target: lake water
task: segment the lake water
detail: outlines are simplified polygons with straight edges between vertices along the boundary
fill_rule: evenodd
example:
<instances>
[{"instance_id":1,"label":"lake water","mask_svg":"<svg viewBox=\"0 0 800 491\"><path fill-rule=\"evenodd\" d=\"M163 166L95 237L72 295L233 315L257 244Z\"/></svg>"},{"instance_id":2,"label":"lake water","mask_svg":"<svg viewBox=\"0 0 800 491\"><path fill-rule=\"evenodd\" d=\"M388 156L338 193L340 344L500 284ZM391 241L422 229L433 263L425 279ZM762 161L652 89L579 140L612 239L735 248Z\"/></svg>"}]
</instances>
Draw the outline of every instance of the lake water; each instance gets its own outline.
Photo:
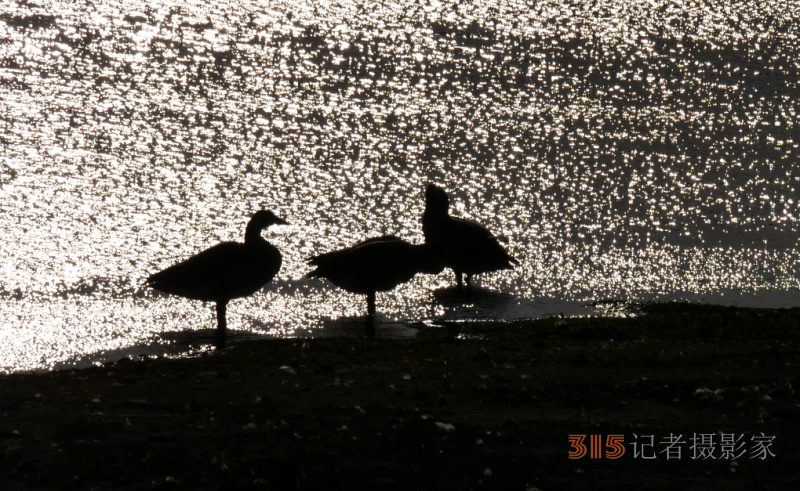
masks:
<instances>
[{"instance_id":1,"label":"lake water","mask_svg":"<svg viewBox=\"0 0 800 491\"><path fill-rule=\"evenodd\" d=\"M230 302L227 321L235 337L361 335L366 301L317 280L304 279L308 257L385 233L420 243L424 185L434 181L450 191L453 214L477 220L508 241L507 250L522 263L513 271L483 275L478 293L460 298L452 292L453 273L422 277L378 297L378 335L412 335L442 320L519 318L592 314L584 305L603 299L688 299L734 305L785 307L800 305L798 224L799 206L800 3L787 1L454 1L148 1L0 2L0 279L0 371L61 367L131 354L204 349L216 321L212 306L143 289L145 277L222 240L242 240L248 214L265 207L292 224L268 229L264 236L283 251L284 266L273 282L255 296Z\"/></svg>"}]
</instances>

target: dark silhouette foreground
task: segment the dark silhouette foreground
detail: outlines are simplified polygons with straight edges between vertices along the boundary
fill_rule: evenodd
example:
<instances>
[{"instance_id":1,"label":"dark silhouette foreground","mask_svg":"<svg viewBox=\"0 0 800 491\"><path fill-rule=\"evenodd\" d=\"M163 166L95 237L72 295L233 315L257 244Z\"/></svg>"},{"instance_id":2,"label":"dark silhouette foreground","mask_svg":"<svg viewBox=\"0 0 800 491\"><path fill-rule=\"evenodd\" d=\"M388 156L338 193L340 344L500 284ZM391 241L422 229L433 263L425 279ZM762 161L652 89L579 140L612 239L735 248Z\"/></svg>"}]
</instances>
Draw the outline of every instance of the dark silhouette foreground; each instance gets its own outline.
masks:
<instances>
[{"instance_id":1,"label":"dark silhouette foreground","mask_svg":"<svg viewBox=\"0 0 800 491\"><path fill-rule=\"evenodd\" d=\"M96 489L100 491L253 489L318 491L327 489L459 491L556 490L796 490L800 431L798 381L800 310L741 309L669 304L631 318L555 318L518 322L457 323L462 338L424 337L391 340L351 337L263 340L193 358L142 358L79 370L61 370L0 376L0 490ZM578 434L589 448L591 435L623 435L625 454L617 460L594 458L569 459L570 435ZM713 433L713 458L694 457L692 437ZM722 434L732 435L745 454L734 460L722 458ZM775 437L764 460L751 451L762 434ZM681 458L667 458L668 439L680 436Z\"/></svg>"}]
</instances>

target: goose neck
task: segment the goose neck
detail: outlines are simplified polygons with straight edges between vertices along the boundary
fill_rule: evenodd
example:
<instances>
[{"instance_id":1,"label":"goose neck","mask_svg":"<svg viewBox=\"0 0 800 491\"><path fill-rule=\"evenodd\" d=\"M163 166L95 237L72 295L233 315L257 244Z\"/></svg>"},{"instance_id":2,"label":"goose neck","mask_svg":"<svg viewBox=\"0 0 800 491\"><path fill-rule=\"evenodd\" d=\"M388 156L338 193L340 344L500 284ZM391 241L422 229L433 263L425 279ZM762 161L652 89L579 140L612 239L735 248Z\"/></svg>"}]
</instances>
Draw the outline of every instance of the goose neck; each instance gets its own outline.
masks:
<instances>
[{"instance_id":1,"label":"goose neck","mask_svg":"<svg viewBox=\"0 0 800 491\"><path fill-rule=\"evenodd\" d=\"M265 241L261 235L262 228L257 226L253 224L248 224L245 234L245 244L256 244Z\"/></svg>"}]
</instances>

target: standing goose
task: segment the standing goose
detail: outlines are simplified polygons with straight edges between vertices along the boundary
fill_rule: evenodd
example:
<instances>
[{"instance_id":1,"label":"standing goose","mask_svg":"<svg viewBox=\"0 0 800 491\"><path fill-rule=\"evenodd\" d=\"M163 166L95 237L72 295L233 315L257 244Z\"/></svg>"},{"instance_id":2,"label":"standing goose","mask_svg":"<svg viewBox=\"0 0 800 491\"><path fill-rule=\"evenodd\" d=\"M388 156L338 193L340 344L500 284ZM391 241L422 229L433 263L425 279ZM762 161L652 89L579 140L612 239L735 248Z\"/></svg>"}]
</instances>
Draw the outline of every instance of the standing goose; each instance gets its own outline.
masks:
<instances>
[{"instance_id":1,"label":"standing goose","mask_svg":"<svg viewBox=\"0 0 800 491\"><path fill-rule=\"evenodd\" d=\"M511 257L487 228L473 221L456 217L452 217L448 214L449 200L445 190L433 184L428 184L426 191L426 207L422 219L422 227L426 242L438 242L443 245L447 256L447 266L453 269L456 276L458 289L462 289L462 274L466 274L466 283L469 288L472 275L504 269L513 269L512 264L519 264L517 260Z\"/></svg>"},{"instance_id":2,"label":"standing goose","mask_svg":"<svg viewBox=\"0 0 800 491\"><path fill-rule=\"evenodd\" d=\"M383 236L366 240L351 247L327 253L312 258L308 261L317 268L305 276L311 278L326 278L335 285L351 293L367 294L368 320L373 319L376 311L376 292L391 290L401 283L409 281L416 273L439 274L444 268L444 256L440 245L434 244L413 245L394 236Z\"/></svg>"},{"instance_id":3,"label":"standing goose","mask_svg":"<svg viewBox=\"0 0 800 491\"><path fill-rule=\"evenodd\" d=\"M222 338L226 331L226 307L230 300L251 295L268 283L280 269L283 260L278 249L266 241L261 235L261 231L273 224L288 224L270 211L261 210L254 214L247 225L244 243L232 242L222 242L164 270L150 276L147 280L147 284L156 290L198 300L215 302L218 321L218 333Z\"/></svg>"}]
</instances>

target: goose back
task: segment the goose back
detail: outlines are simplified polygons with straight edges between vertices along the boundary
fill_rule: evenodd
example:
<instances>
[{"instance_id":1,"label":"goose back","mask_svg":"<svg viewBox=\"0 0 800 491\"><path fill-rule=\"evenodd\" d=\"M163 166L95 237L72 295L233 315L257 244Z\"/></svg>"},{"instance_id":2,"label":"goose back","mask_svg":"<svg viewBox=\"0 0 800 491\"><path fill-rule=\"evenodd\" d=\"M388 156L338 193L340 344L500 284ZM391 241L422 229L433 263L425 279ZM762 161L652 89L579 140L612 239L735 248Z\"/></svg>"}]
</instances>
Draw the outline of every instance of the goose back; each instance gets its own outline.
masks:
<instances>
[{"instance_id":1,"label":"goose back","mask_svg":"<svg viewBox=\"0 0 800 491\"><path fill-rule=\"evenodd\" d=\"M310 260L310 264L317 267L306 277L325 278L337 286L353 293L366 294L393 289L398 285L412 279L414 275L419 273L438 274L445 268L444 255L440 246L427 244L413 245L394 236L384 236L366 240L351 247L319 255Z\"/></svg>"},{"instance_id":2,"label":"goose back","mask_svg":"<svg viewBox=\"0 0 800 491\"><path fill-rule=\"evenodd\" d=\"M150 286L160 291L202 301L226 302L232 299L248 296L256 292L269 282L277 274L282 264L282 258L278 249L266 241L260 234L262 230L272 224L283 224L287 223L267 211L260 211L253 216L247 226L244 243L232 242L223 242L209 248L183 261L150 276L147 281Z\"/></svg>"}]
</instances>

